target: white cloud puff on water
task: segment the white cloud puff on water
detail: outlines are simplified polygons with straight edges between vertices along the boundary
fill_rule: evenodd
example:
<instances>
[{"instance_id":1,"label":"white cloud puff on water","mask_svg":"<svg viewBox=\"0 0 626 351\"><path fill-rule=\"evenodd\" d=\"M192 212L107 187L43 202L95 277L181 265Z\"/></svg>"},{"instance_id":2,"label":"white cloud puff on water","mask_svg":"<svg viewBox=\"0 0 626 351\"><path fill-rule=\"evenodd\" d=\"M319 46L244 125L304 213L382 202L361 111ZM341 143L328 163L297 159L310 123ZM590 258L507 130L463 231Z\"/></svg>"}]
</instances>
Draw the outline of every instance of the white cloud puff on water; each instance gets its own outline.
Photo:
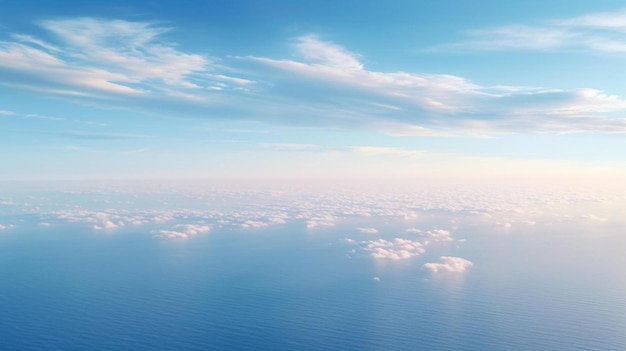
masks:
<instances>
[{"instance_id":1,"label":"white cloud puff on water","mask_svg":"<svg viewBox=\"0 0 626 351\"><path fill-rule=\"evenodd\" d=\"M424 268L425 268L433 273L444 272L462 272L466 271L469 267L474 266L472 262L466 259L460 257L444 256L440 256L440 263L428 263L424 264Z\"/></svg>"},{"instance_id":2,"label":"white cloud puff on water","mask_svg":"<svg viewBox=\"0 0 626 351\"><path fill-rule=\"evenodd\" d=\"M210 227L206 225L184 224L174 225L174 230L159 230L157 234L152 237L157 238L187 238L190 236L206 233L210 231Z\"/></svg>"},{"instance_id":3,"label":"white cloud puff on water","mask_svg":"<svg viewBox=\"0 0 626 351\"><path fill-rule=\"evenodd\" d=\"M423 244L419 242L401 238L396 238L390 241L384 239L380 239L371 241L366 241L364 249L372 257L376 259L389 259L394 260L407 259L416 256L425 252Z\"/></svg>"},{"instance_id":4,"label":"white cloud puff on water","mask_svg":"<svg viewBox=\"0 0 626 351\"><path fill-rule=\"evenodd\" d=\"M449 231L441 229L436 229L425 231L415 228L411 228L406 231L409 233L413 233L421 236L425 238L424 245L427 245L431 243L438 242L445 242L452 241L451 235Z\"/></svg>"},{"instance_id":5,"label":"white cloud puff on water","mask_svg":"<svg viewBox=\"0 0 626 351\"><path fill-rule=\"evenodd\" d=\"M15 225L14 224L4 225L0 224L0 230L3 230L15 228Z\"/></svg>"}]
</instances>

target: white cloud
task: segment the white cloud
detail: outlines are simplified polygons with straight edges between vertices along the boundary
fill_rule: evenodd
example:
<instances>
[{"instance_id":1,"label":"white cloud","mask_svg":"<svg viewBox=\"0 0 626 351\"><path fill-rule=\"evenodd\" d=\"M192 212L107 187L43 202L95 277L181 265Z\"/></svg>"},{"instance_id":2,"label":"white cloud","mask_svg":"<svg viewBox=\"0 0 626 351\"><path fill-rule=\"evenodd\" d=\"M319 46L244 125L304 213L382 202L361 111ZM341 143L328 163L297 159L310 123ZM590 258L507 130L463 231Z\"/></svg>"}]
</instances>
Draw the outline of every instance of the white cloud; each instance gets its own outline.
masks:
<instances>
[{"instance_id":1,"label":"white cloud","mask_svg":"<svg viewBox=\"0 0 626 351\"><path fill-rule=\"evenodd\" d=\"M188 238L189 235L185 233L180 231L166 230L159 230L157 234L152 237L155 238Z\"/></svg>"},{"instance_id":2,"label":"white cloud","mask_svg":"<svg viewBox=\"0 0 626 351\"><path fill-rule=\"evenodd\" d=\"M126 76L130 81L138 82L150 79L159 79L168 85L184 87L196 87L188 78L195 72L204 71L209 63L208 59L200 55L183 53L175 49L174 45L168 45L158 38L170 30L148 22L133 22L121 20L103 20L91 18L72 19L43 21L42 26L55 34L67 45L65 49L72 50L71 54L95 63L103 64Z\"/></svg>"},{"instance_id":3,"label":"white cloud","mask_svg":"<svg viewBox=\"0 0 626 351\"><path fill-rule=\"evenodd\" d=\"M387 259L396 260L407 259L416 256L425 252L425 250L420 242L407 239L396 238L391 241L388 241L384 239L380 239L376 240L363 242L365 246L364 249L372 257L376 259Z\"/></svg>"},{"instance_id":4,"label":"white cloud","mask_svg":"<svg viewBox=\"0 0 626 351\"><path fill-rule=\"evenodd\" d=\"M185 233L189 235L194 235L206 233L210 231L210 227L206 225L188 224L180 224L173 227L181 230Z\"/></svg>"},{"instance_id":5,"label":"white cloud","mask_svg":"<svg viewBox=\"0 0 626 351\"><path fill-rule=\"evenodd\" d=\"M47 50L48 51L53 51L55 52L62 51L59 47L52 45L41 40L37 39L30 35L20 34L13 34L12 37L17 40L21 42L26 43L33 44Z\"/></svg>"},{"instance_id":6,"label":"white cloud","mask_svg":"<svg viewBox=\"0 0 626 351\"><path fill-rule=\"evenodd\" d=\"M322 227L331 227L335 226L336 217L331 215L327 215L323 216L319 216L307 219L306 222L306 228L309 229L314 229Z\"/></svg>"},{"instance_id":7,"label":"white cloud","mask_svg":"<svg viewBox=\"0 0 626 351\"><path fill-rule=\"evenodd\" d=\"M324 98L319 89L320 83L329 89L328 84L333 83L332 90L348 97L356 94L363 97L357 101L351 98L353 105L358 102L358 106L383 113L393 111L406 113L417 109L423 113L430 112L445 114L462 111L470 106L466 105L467 95L472 95L477 86L458 76L439 74L415 74L404 72L380 72L368 70L356 59L356 55L348 54L346 50L339 46L329 42L322 42L316 38L313 51L321 56L332 58L313 63L257 57L248 57L252 61L282 71L291 72L297 76L289 76L289 80L300 80L300 84L306 84L311 87L308 94L313 94L312 98ZM298 40L310 41L308 36ZM301 47L297 45L297 50L301 52Z\"/></svg>"},{"instance_id":8,"label":"white cloud","mask_svg":"<svg viewBox=\"0 0 626 351\"><path fill-rule=\"evenodd\" d=\"M247 229L256 229L265 227L270 225L270 223L269 222L261 221L250 220L246 220L245 222L241 224L241 227Z\"/></svg>"},{"instance_id":9,"label":"white cloud","mask_svg":"<svg viewBox=\"0 0 626 351\"><path fill-rule=\"evenodd\" d=\"M188 224L179 224L175 225L173 230L159 230L157 234L152 237L154 238L187 238L190 236L206 233L210 231L210 227L206 225Z\"/></svg>"},{"instance_id":10,"label":"white cloud","mask_svg":"<svg viewBox=\"0 0 626 351\"><path fill-rule=\"evenodd\" d=\"M310 55L302 62L293 60L258 57L247 57L248 61L272 69L263 71L265 79L273 79L275 88L269 93L288 94L285 98L298 104L305 103L316 108L311 110L319 124L321 115L329 123L345 127L356 126L375 129L394 135L476 135L480 136L502 133L554 132L559 133L588 132L626 132L626 120L605 115L626 110L626 100L619 96L588 88L565 90L532 87L494 86L481 86L459 76L440 74L418 74L406 72L385 72L369 70L361 63L355 63L358 56L333 43L325 43L316 37L306 36L297 41L308 43L312 41L310 50L330 59L320 59L310 62L315 55ZM298 85L301 89L284 91L280 88L284 86ZM299 110L298 115L305 115L306 110ZM303 49L297 44L295 49L299 52ZM381 152L390 152L393 150L377 150ZM299 95L300 90L307 93Z\"/></svg>"},{"instance_id":11,"label":"white cloud","mask_svg":"<svg viewBox=\"0 0 626 351\"><path fill-rule=\"evenodd\" d=\"M427 238L424 244L427 245L434 242L439 242L452 241L452 238L449 231L441 229L432 229L423 234Z\"/></svg>"},{"instance_id":12,"label":"white cloud","mask_svg":"<svg viewBox=\"0 0 626 351\"><path fill-rule=\"evenodd\" d=\"M23 76L17 75L20 79L27 76L34 76L39 78L40 86L32 86L32 90L46 91L64 95L91 96L96 92L118 94L138 94L142 91L119 83L131 83L133 79L123 74L88 66L74 65L43 51L21 44L0 42L0 68L23 74ZM5 80L2 84L12 86L25 87L19 80Z\"/></svg>"},{"instance_id":13,"label":"white cloud","mask_svg":"<svg viewBox=\"0 0 626 351\"><path fill-rule=\"evenodd\" d=\"M193 79L194 75L205 71L210 63L209 59L201 55L181 52L161 37L171 29L148 22L135 22L120 20L109 20L90 18L74 18L72 19L49 20L40 22L41 27L54 34L60 45L54 45L25 34L13 34L14 42L0 41L0 69L14 71L14 80L6 79L3 84L13 86L24 86L24 77L38 77L38 81L31 88L58 94L100 98L129 95L144 95L148 93L158 93L168 95L178 90L198 88Z\"/></svg>"},{"instance_id":14,"label":"white cloud","mask_svg":"<svg viewBox=\"0 0 626 351\"><path fill-rule=\"evenodd\" d=\"M348 51L342 47L325 41L320 40L314 35L308 35L297 38L297 42L295 46L298 52L305 60L314 62L324 66L331 67L343 70L359 70L363 69L363 65L359 61L357 55Z\"/></svg>"},{"instance_id":15,"label":"white cloud","mask_svg":"<svg viewBox=\"0 0 626 351\"><path fill-rule=\"evenodd\" d=\"M415 228L407 229L407 232L417 234L425 238L424 245L427 245L431 243L438 242L445 242L452 241L451 235L449 231L441 229L436 229L425 231L420 230Z\"/></svg>"},{"instance_id":16,"label":"white cloud","mask_svg":"<svg viewBox=\"0 0 626 351\"><path fill-rule=\"evenodd\" d=\"M64 95L79 101L113 106L163 114L173 111L183 116L244 118L279 124L372 129L391 135L420 135L443 136L459 135L482 136L503 133L528 133L541 132L564 133L590 132L605 133L626 133L626 119L614 116L626 110L626 102L623 97L596 89L585 88L566 90L536 87L482 86L466 78L449 74L414 73L403 71L389 72L369 69L357 54L335 43L323 40L312 33L294 39L294 59L259 57L254 56L210 58L206 55L184 51L170 39L176 30L153 22L79 18L40 21L40 26L53 36L50 42L25 34L14 34L10 40L0 41L0 73L9 72L0 84L47 94ZM473 34L477 42L498 42L508 45L532 45L540 49L557 47L571 36L572 28L621 30L621 17L608 14L598 14L585 17L543 23L550 31L527 26L480 31ZM360 148L360 152L420 157L419 150ZM573 40L584 45L616 50L617 44L585 36L588 40Z\"/></svg>"},{"instance_id":17,"label":"white cloud","mask_svg":"<svg viewBox=\"0 0 626 351\"><path fill-rule=\"evenodd\" d=\"M612 186L602 191L603 184L581 187L550 183L538 188L527 188L519 184L508 186L496 183L476 186L467 184L445 188L422 182L384 184L368 183L364 186L351 182L349 186L335 185L325 188L311 185L294 187L284 183L256 187L252 190L207 190L195 184L185 185L181 191L163 192L164 187L156 187L163 202L173 204L183 199L193 207L172 209L168 207L156 210L130 210L154 200L154 193L150 192L136 194L136 189L104 193L100 192L68 193L63 196L66 201L35 199L41 207L64 205L65 210L41 213L38 223L80 223L87 227L97 226L101 230L119 230L121 225L146 226L156 234L163 230L189 235L198 235L209 232L212 228L251 229L273 225L294 224L308 225L309 229L335 225L355 232L354 219L379 220L404 225L405 219L418 212L422 223L458 224L460 229L475 225L487 230L503 229L506 223L526 229L529 220L545 223L568 221L594 220L601 221L617 214L604 212L590 212L589 208L620 208L625 193ZM429 243L451 241L455 232L435 227L422 230L418 228L407 229L403 239L387 239L360 241L344 240L356 250L382 258L388 256L397 259L421 253ZM4 210L14 211L18 207L30 211L38 211L13 198L0 199L0 204L11 205ZM86 198L93 198L96 206L107 206L106 210L97 211L80 209ZM563 209L577 208L564 218ZM360 230L374 234L373 228L364 226ZM444 218L444 222L433 222L437 218ZM483 217L486 212L492 217ZM171 236L175 233L160 233ZM118 202L129 198L129 202ZM168 190L174 185L168 183ZM402 248L404 244L413 245Z\"/></svg>"},{"instance_id":18,"label":"white cloud","mask_svg":"<svg viewBox=\"0 0 626 351\"><path fill-rule=\"evenodd\" d=\"M102 223L93 225L94 230L113 230L118 228L122 225L118 224L106 219L104 219Z\"/></svg>"},{"instance_id":19,"label":"white cloud","mask_svg":"<svg viewBox=\"0 0 626 351\"><path fill-rule=\"evenodd\" d=\"M617 11L593 13L576 17L549 20L531 25L516 24L484 29L466 31L467 40L455 43L439 45L429 49L431 50L461 50L494 51L528 50L537 51L577 51L610 53L621 52L626 52L626 40L623 35L626 30L626 8Z\"/></svg>"},{"instance_id":20,"label":"white cloud","mask_svg":"<svg viewBox=\"0 0 626 351\"><path fill-rule=\"evenodd\" d=\"M472 262L466 259L460 257L444 256L440 256L440 263L428 263L424 264L424 268L429 269L432 273L443 272L464 272L469 267L474 266Z\"/></svg>"},{"instance_id":21,"label":"white cloud","mask_svg":"<svg viewBox=\"0 0 626 351\"><path fill-rule=\"evenodd\" d=\"M373 228L356 228L356 230L362 233L367 234L377 234L379 231L377 229Z\"/></svg>"}]
</instances>

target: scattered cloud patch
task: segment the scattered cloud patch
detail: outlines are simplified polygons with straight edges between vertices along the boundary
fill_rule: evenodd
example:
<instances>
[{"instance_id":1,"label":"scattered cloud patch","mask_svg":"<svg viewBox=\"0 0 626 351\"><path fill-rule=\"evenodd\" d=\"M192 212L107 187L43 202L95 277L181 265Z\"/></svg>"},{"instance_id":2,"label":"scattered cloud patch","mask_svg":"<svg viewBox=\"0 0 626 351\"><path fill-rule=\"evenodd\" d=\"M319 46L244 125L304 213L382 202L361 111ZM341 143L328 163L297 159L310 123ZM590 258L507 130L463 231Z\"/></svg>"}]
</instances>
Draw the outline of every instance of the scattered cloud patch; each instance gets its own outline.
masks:
<instances>
[{"instance_id":1,"label":"scattered cloud patch","mask_svg":"<svg viewBox=\"0 0 626 351\"><path fill-rule=\"evenodd\" d=\"M396 238L390 241L384 239L380 239L372 241L368 241L364 242L364 250L372 257L376 259L385 259L396 260L407 259L416 256L425 252L425 250L420 242L407 239Z\"/></svg>"},{"instance_id":2,"label":"scattered cloud patch","mask_svg":"<svg viewBox=\"0 0 626 351\"><path fill-rule=\"evenodd\" d=\"M367 234L377 234L379 231L377 229L373 228L364 228L358 227L360 228L356 228L356 230L362 233Z\"/></svg>"},{"instance_id":3,"label":"scattered cloud patch","mask_svg":"<svg viewBox=\"0 0 626 351\"><path fill-rule=\"evenodd\" d=\"M93 229L96 230L113 230L118 228L122 225L118 224L117 224L109 220L105 219L102 224L97 224L93 226Z\"/></svg>"},{"instance_id":4,"label":"scattered cloud patch","mask_svg":"<svg viewBox=\"0 0 626 351\"><path fill-rule=\"evenodd\" d=\"M157 234L159 230L168 230L190 235L197 235L208 227L235 230L245 229L250 230L276 225L295 224L308 227L313 235L317 229L352 223L355 218L405 222L405 218L413 218L416 213L422 218L444 218L443 224L464 221L463 227L475 225L500 233L507 223L524 228L536 221L540 223L571 221L592 221L603 222L615 213L591 212L592 205L612 203L619 209L626 196L614 190L603 192L596 189L557 191L517 191L511 188L505 189L492 185L488 188L475 187L470 190L445 189L420 186L412 189L404 186L387 191L355 191L351 187L332 188L325 191L318 189L293 189L241 191L223 190L200 191L196 189L162 194L159 187L158 205L154 193L136 193L134 188L114 193L92 192L64 194L64 200L39 198L21 201L8 197L0 200L0 207L6 213L39 213L38 223L76 223L102 231L114 231L129 226L147 226ZM454 240L454 232L437 227L429 229L409 228L401 235L416 246L408 253L417 253L435 243L446 243ZM357 250L370 254L375 251L364 251L367 244L372 244L369 250L377 248L399 250L391 239L360 241L348 238L344 241ZM347 230L374 236L376 228L350 226ZM34 204L43 208L56 208L61 202L64 209L50 212L39 210ZM157 209L127 210L140 207L153 202ZM85 210L87 197L99 210ZM190 203L190 208L172 208L174 203ZM564 212L564 209L576 209L576 212ZM489 212L490 217L481 216ZM180 223L199 227L184 226Z\"/></svg>"},{"instance_id":5,"label":"scattered cloud patch","mask_svg":"<svg viewBox=\"0 0 626 351\"><path fill-rule=\"evenodd\" d=\"M332 216L323 216L325 217L320 217L309 219L306 222L306 228L309 229L313 229L327 227L331 227L335 226L336 217Z\"/></svg>"},{"instance_id":6,"label":"scattered cloud patch","mask_svg":"<svg viewBox=\"0 0 626 351\"><path fill-rule=\"evenodd\" d=\"M241 227L245 229L254 229L266 227L271 224L269 222L261 221L250 220L246 220L245 222L241 224Z\"/></svg>"},{"instance_id":7,"label":"scattered cloud patch","mask_svg":"<svg viewBox=\"0 0 626 351\"><path fill-rule=\"evenodd\" d=\"M180 224L174 226L173 230L159 230L157 234L152 237L155 238L187 238L190 236L206 233L210 231L210 227L206 225L186 224Z\"/></svg>"},{"instance_id":8,"label":"scattered cloud patch","mask_svg":"<svg viewBox=\"0 0 626 351\"><path fill-rule=\"evenodd\" d=\"M424 268L425 268L433 273L444 272L463 272L474 264L472 262L466 259L460 257L444 256L440 256L440 263L428 263L424 264Z\"/></svg>"},{"instance_id":9,"label":"scattered cloud patch","mask_svg":"<svg viewBox=\"0 0 626 351\"><path fill-rule=\"evenodd\" d=\"M409 233L413 233L425 238L424 245L427 245L431 243L440 242L447 242L453 240L449 231L441 229L436 229L425 231L415 228L411 228L406 231Z\"/></svg>"}]
</instances>

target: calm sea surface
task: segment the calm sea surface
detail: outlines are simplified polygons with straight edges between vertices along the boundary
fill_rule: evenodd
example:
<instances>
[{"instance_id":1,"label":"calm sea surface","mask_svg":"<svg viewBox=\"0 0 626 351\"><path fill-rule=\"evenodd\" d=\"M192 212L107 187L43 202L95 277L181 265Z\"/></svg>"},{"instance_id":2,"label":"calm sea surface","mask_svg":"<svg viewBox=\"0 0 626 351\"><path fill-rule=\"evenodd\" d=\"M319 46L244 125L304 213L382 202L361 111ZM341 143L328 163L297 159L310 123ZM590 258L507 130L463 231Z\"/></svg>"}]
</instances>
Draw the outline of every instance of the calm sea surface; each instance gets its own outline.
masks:
<instances>
[{"instance_id":1,"label":"calm sea surface","mask_svg":"<svg viewBox=\"0 0 626 351\"><path fill-rule=\"evenodd\" d=\"M545 224L502 233L469 226L455 231L455 238L468 240L434 246L422 255L399 261L375 260L344 242L347 236L361 241L368 235L355 233L356 220L313 232L293 223L252 230L218 230L184 239L155 239L150 229L128 227L112 233L96 232L76 223L43 227L28 223L26 216L20 226L0 233L0 350L332 350L602 350L626 350L626 238L622 225L594 224L587 225ZM425 262L434 261L442 254L465 257L475 264L465 273L430 273L422 267ZM398 237L392 224L381 221L379 237Z\"/></svg>"}]
</instances>

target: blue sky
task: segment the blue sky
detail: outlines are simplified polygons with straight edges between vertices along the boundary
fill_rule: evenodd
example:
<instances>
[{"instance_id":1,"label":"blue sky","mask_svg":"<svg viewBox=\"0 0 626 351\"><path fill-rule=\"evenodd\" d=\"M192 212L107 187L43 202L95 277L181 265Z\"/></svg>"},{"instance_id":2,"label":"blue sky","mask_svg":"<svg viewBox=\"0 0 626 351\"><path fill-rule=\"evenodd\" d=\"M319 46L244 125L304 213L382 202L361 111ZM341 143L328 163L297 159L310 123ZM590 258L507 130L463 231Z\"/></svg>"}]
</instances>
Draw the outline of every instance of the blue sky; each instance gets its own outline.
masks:
<instances>
[{"instance_id":1,"label":"blue sky","mask_svg":"<svg viewBox=\"0 0 626 351\"><path fill-rule=\"evenodd\" d=\"M396 1L392 2L352 1L333 2L255 1L112 1L102 4L88 2L0 1L0 155L3 164L0 179L151 178L274 178L279 177L374 178L468 176L554 176L623 174L626 145L624 141L626 100L624 62L626 58L626 9L620 1L573 2L569 1Z\"/></svg>"}]
</instances>

